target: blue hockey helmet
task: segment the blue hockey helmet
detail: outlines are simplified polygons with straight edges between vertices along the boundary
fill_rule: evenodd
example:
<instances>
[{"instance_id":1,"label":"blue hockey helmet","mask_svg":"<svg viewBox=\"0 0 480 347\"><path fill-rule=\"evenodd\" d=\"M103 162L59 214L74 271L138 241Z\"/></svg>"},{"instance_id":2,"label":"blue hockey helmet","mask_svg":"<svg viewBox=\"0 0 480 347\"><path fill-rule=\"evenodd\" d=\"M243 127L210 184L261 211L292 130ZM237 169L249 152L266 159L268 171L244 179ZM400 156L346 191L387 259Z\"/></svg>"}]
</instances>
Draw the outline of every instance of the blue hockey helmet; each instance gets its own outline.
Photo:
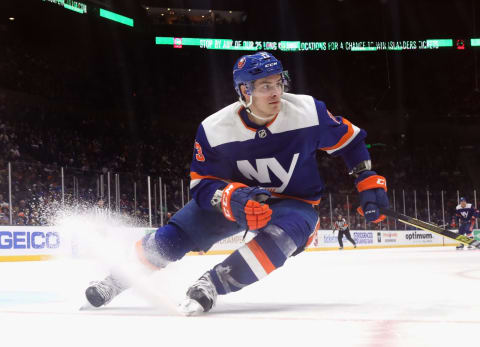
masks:
<instances>
[{"instance_id":1,"label":"blue hockey helmet","mask_svg":"<svg viewBox=\"0 0 480 347\"><path fill-rule=\"evenodd\" d=\"M467 201L465 197L460 197L459 201L461 202L464 201L466 202Z\"/></svg>"},{"instance_id":2,"label":"blue hockey helmet","mask_svg":"<svg viewBox=\"0 0 480 347\"><path fill-rule=\"evenodd\" d=\"M271 54L267 52L259 52L257 53L243 56L236 61L233 70L233 78L235 90L240 97L242 96L240 89L240 85L245 84L247 88L247 94L251 96L252 88L252 82L258 79L281 73L285 85L288 81L288 75L286 71L283 71L282 63Z\"/></svg>"}]
</instances>

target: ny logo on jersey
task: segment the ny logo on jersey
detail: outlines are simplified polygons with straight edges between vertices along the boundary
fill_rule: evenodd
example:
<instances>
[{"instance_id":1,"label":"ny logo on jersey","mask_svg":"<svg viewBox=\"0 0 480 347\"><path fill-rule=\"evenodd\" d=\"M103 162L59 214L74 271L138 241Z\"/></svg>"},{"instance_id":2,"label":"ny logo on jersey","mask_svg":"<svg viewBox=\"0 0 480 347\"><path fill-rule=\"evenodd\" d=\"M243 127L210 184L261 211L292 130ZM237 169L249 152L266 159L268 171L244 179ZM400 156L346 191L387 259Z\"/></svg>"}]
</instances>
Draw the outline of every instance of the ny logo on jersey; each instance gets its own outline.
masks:
<instances>
[{"instance_id":1,"label":"ny logo on jersey","mask_svg":"<svg viewBox=\"0 0 480 347\"><path fill-rule=\"evenodd\" d=\"M283 168L276 158L270 158L256 159L256 169L252 166L248 160L237 161L237 165L239 170L246 178L255 180L262 184L271 183L271 179L269 173L269 169L282 183L282 185L278 187L263 187L266 189L272 190L273 192L282 193L287 186L291 178L297 162L298 161L299 153L295 153L293 157L288 172Z\"/></svg>"},{"instance_id":2,"label":"ny logo on jersey","mask_svg":"<svg viewBox=\"0 0 480 347\"><path fill-rule=\"evenodd\" d=\"M467 218L468 216L468 212L460 212L460 214L464 217L462 218Z\"/></svg>"}]
</instances>

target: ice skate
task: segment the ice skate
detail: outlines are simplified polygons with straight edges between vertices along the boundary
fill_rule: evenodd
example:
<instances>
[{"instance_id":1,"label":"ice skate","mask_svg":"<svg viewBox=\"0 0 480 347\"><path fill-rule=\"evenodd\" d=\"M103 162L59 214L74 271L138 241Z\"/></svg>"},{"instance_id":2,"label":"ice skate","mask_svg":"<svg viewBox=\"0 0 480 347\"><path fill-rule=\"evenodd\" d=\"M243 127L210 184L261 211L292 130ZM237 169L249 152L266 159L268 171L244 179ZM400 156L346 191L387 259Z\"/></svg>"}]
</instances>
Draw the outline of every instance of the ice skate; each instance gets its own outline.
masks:
<instances>
[{"instance_id":1,"label":"ice skate","mask_svg":"<svg viewBox=\"0 0 480 347\"><path fill-rule=\"evenodd\" d=\"M108 275L104 280L100 281L91 282L89 286L85 292L86 297L89 304L96 308L106 305L115 297L123 291L129 287L119 279L114 277L113 275Z\"/></svg>"},{"instance_id":2,"label":"ice skate","mask_svg":"<svg viewBox=\"0 0 480 347\"><path fill-rule=\"evenodd\" d=\"M456 246L456 249L459 250L464 248L464 244L459 244L461 245Z\"/></svg>"},{"instance_id":3,"label":"ice skate","mask_svg":"<svg viewBox=\"0 0 480 347\"><path fill-rule=\"evenodd\" d=\"M187 295L183 302L179 305L179 309L181 313L188 316L197 315L207 312L215 305L217 297L217 292L211 280L209 272L207 272L196 281L188 290L186 295Z\"/></svg>"},{"instance_id":4,"label":"ice skate","mask_svg":"<svg viewBox=\"0 0 480 347\"><path fill-rule=\"evenodd\" d=\"M343 247L339 247L339 250L343 250Z\"/></svg>"}]
</instances>

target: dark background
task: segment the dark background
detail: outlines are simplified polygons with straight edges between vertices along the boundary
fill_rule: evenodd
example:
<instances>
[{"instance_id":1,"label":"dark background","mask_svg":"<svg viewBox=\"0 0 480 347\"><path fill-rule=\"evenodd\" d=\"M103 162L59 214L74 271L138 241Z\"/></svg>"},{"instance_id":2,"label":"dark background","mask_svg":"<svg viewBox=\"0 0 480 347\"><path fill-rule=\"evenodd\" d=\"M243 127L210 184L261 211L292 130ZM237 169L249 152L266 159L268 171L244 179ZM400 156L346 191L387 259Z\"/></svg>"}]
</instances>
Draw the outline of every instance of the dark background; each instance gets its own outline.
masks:
<instances>
[{"instance_id":1,"label":"dark background","mask_svg":"<svg viewBox=\"0 0 480 347\"><path fill-rule=\"evenodd\" d=\"M95 171L105 167L117 171L165 174L165 166L170 164L169 175L187 178L193 140L198 123L208 115L235 101L236 95L232 85L232 65L239 56L249 52L211 51L188 47L178 49L154 45L154 36L202 37L276 41L286 40L321 41L413 40L480 37L478 28L480 4L473 0L449 1L378 0L272 1L108 1L111 10L136 19L134 28L105 20L92 13L81 15L40 0L16 1L2 0L0 4L0 93L1 116L24 131L21 135L30 138L36 134L44 139L44 152L33 151L21 140L22 160L82 167L87 161L88 170ZM375 169L387 176L391 187L422 189L428 188L443 189L454 187L470 191L480 186L480 157L479 153L480 107L478 48L467 47L464 51L453 49L375 52L321 51L297 52L273 52L289 71L293 81L293 92L308 94L324 101L332 113L346 117L369 133L367 142L385 144L371 149ZM243 11L247 15L241 23L173 24L159 23L147 14L146 6ZM319 167L331 184L338 173L331 174L328 167L336 167L344 173L345 167L335 163ZM76 146L88 146L94 141L100 142L101 151L82 153ZM67 138L73 133L81 140L68 151ZM128 157L122 166L110 158ZM89 5L100 6L101 0L94 2L83 1Z\"/></svg>"}]
</instances>

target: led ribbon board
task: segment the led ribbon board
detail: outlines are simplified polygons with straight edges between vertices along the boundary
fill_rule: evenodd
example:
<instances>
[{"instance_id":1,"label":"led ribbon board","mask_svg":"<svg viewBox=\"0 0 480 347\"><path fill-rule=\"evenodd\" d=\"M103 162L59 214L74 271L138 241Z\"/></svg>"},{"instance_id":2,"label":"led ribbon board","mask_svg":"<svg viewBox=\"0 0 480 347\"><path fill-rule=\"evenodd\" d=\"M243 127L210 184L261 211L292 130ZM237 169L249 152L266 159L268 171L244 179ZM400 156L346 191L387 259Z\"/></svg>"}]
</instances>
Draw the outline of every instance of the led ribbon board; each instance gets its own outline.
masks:
<instances>
[{"instance_id":1,"label":"led ribbon board","mask_svg":"<svg viewBox=\"0 0 480 347\"><path fill-rule=\"evenodd\" d=\"M129 26L133 27L134 25L134 21L133 19L113 12L100 8L99 15L104 18Z\"/></svg>"},{"instance_id":2,"label":"led ribbon board","mask_svg":"<svg viewBox=\"0 0 480 347\"><path fill-rule=\"evenodd\" d=\"M454 39L436 39L401 41L342 41L320 42L288 41L247 41L227 39L205 38L165 37L156 37L154 42L158 45L172 46L175 48L182 48L187 46L191 46L203 49L216 50L263 51L334 51L368 52L379 51L401 51L424 50L431 50L445 48L454 48ZM471 47L480 46L480 39L471 39Z\"/></svg>"},{"instance_id":3,"label":"led ribbon board","mask_svg":"<svg viewBox=\"0 0 480 347\"><path fill-rule=\"evenodd\" d=\"M55 4L64 7L64 8L78 13L83 14L87 13L87 5L81 2L72 0L44 0L42 1L47 2Z\"/></svg>"}]
</instances>

